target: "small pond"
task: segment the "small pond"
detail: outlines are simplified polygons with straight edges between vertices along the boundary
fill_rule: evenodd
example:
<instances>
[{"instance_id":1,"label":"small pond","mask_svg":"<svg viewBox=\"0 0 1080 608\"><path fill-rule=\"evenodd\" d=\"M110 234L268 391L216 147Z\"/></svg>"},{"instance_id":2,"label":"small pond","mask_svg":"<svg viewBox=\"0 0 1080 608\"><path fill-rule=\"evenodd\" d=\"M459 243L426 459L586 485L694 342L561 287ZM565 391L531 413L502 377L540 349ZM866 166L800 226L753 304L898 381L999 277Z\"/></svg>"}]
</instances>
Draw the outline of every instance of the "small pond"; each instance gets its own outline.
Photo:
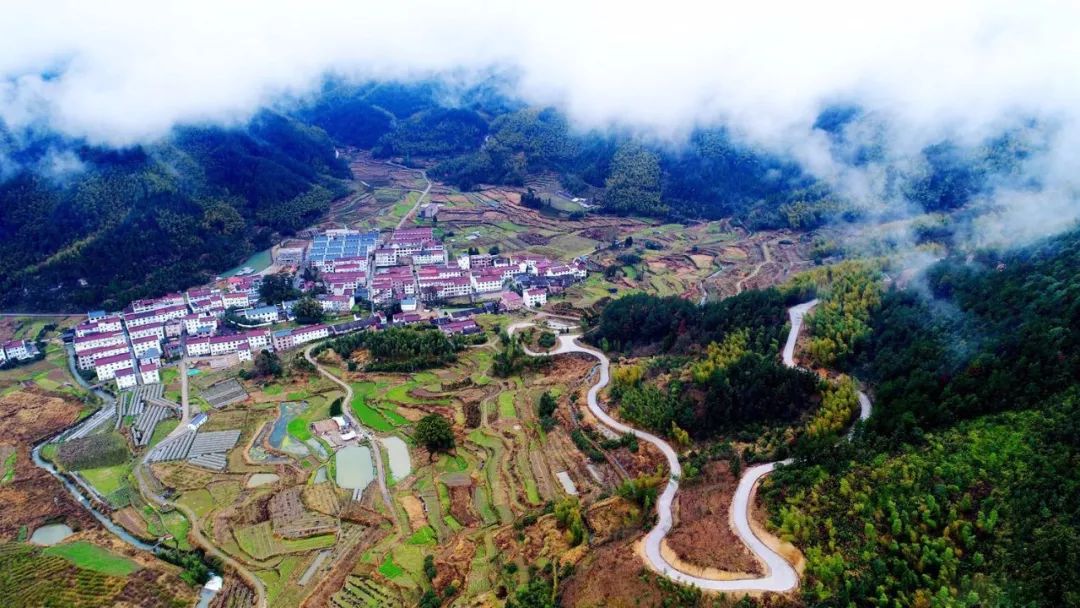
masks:
<instances>
[{"instance_id":1,"label":"small pond","mask_svg":"<svg viewBox=\"0 0 1080 608\"><path fill-rule=\"evenodd\" d=\"M269 473L254 473L248 480L246 486L248 488L252 488L271 484L276 482L280 479L277 474Z\"/></svg>"},{"instance_id":2,"label":"small pond","mask_svg":"<svg viewBox=\"0 0 1080 608\"><path fill-rule=\"evenodd\" d=\"M305 444L294 439L288 433L288 423L306 408L306 402L284 402L279 405L279 415L274 424L269 437L269 443L273 448L301 457L308 455L309 451Z\"/></svg>"},{"instance_id":3,"label":"small pond","mask_svg":"<svg viewBox=\"0 0 1080 608\"><path fill-rule=\"evenodd\" d=\"M371 450L368 446L349 445L337 452L336 477L337 484L343 488L354 490L366 488L375 478L375 473Z\"/></svg>"},{"instance_id":4,"label":"small pond","mask_svg":"<svg viewBox=\"0 0 1080 608\"><path fill-rule=\"evenodd\" d=\"M399 481L409 475L411 471L411 463L408 446L401 438L394 436L379 439L386 448L388 455L390 472L392 477L395 481Z\"/></svg>"},{"instance_id":5,"label":"small pond","mask_svg":"<svg viewBox=\"0 0 1080 608\"><path fill-rule=\"evenodd\" d=\"M51 546L59 543L74 533L71 527L64 524L50 524L35 529L30 539L31 543L42 546Z\"/></svg>"}]
</instances>

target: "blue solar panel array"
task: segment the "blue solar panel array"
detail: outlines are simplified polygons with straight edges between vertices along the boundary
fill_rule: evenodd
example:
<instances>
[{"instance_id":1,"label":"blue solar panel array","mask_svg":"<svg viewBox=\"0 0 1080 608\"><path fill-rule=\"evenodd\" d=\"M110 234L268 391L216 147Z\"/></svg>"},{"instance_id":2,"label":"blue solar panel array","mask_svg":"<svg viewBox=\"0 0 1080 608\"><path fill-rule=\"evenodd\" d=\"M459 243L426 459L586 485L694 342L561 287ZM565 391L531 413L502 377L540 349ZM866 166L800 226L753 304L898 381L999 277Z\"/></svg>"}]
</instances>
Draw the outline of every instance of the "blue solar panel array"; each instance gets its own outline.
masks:
<instances>
[{"instance_id":1,"label":"blue solar panel array","mask_svg":"<svg viewBox=\"0 0 1080 608\"><path fill-rule=\"evenodd\" d=\"M379 240L379 234L376 230L372 232L330 237L326 235L319 235L314 238L312 246L308 254L309 261L316 262L351 257L366 257L371 249L375 248Z\"/></svg>"}]
</instances>

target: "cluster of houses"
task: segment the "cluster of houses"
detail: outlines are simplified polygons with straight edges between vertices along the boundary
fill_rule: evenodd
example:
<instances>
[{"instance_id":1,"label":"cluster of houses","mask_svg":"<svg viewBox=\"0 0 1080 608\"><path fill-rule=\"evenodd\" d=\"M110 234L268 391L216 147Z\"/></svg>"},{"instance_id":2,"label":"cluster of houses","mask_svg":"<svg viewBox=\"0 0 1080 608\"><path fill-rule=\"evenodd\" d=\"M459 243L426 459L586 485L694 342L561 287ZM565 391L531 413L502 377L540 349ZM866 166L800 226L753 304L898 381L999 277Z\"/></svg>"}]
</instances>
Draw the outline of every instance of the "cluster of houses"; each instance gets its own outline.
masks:
<instances>
[{"instance_id":1,"label":"cluster of houses","mask_svg":"<svg viewBox=\"0 0 1080 608\"><path fill-rule=\"evenodd\" d=\"M564 265L539 256L463 255L452 261L431 227L411 227L384 234L345 229L328 230L309 241L291 241L275 250L278 264L314 269L323 288L317 297L326 312L339 315L351 312L359 298L378 304L400 303L402 312L391 319L382 314L331 325L320 324L274 330L273 325L291 317L291 303L269 306L258 303L262 277L258 275L233 276L208 286L133 302L120 313L93 312L74 329L73 344L79 369L95 371L99 381L114 380L120 389L159 382L161 359L184 355L226 365L252 360L260 350L285 351L321 339L363 329L431 322L447 334L480 332L472 314L543 306L550 294L586 277L587 272L580 260ZM423 304L457 298L482 301L482 306L443 316L424 310ZM33 357L36 353L32 343L8 343L0 351L0 364L10 358ZM230 328L225 328L224 316L230 311ZM302 285L310 290L319 285Z\"/></svg>"},{"instance_id":2,"label":"cluster of houses","mask_svg":"<svg viewBox=\"0 0 1080 608\"><path fill-rule=\"evenodd\" d=\"M415 300L426 303L459 299L497 299L514 287L523 291L523 306L544 305L548 292L557 292L588 275L583 262L559 263L541 256L503 256L487 254L462 255L453 260L430 227L410 227L383 234L343 229L331 230L314 237L309 249L302 255L302 265L317 270L326 293L318 297L327 312L338 313L350 311L359 298L378 305ZM288 250L289 262L297 259L296 246Z\"/></svg>"},{"instance_id":3,"label":"cluster of houses","mask_svg":"<svg viewBox=\"0 0 1080 608\"><path fill-rule=\"evenodd\" d=\"M33 342L25 340L15 340L0 344L0 365L4 365L10 361L15 362L24 361L38 357L39 351Z\"/></svg>"}]
</instances>

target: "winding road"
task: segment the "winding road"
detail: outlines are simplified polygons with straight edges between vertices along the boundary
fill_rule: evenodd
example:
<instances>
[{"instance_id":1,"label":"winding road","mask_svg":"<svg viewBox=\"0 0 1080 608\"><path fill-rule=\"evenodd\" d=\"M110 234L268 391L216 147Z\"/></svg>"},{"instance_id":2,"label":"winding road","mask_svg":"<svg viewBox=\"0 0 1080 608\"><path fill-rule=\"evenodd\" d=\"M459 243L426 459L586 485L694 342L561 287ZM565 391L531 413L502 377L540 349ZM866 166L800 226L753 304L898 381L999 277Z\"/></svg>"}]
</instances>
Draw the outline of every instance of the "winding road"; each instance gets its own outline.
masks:
<instances>
[{"instance_id":1,"label":"winding road","mask_svg":"<svg viewBox=\"0 0 1080 608\"><path fill-rule=\"evenodd\" d=\"M558 347L548 353L536 353L525 347L526 353L532 356L582 353L596 358L600 364L599 378L587 393L587 407L602 423L619 433L631 433L641 440L651 443L664 455L671 473L657 504L658 523L646 535L644 543L645 557L651 568L678 583L695 586L704 590L726 592L785 592L798 587L799 577L793 566L757 536L751 528L748 511L753 490L760 479L774 470L777 464L789 464L790 460L757 465L747 469L740 480L735 492L730 513L731 523L737 535L766 567L766 574L762 577L721 580L699 577L680 570L665 559L661 551L662 542L674 525L672 509L682 472L677 453L666 441L652 434L626 425L612 418L599 404L598 394L609 383L610 360L601 352L577 343L578 335L560 335ZM814 300L789 308L791 327L782 355L785 366L794 367L794 350L805 315L818 301ZM860 420L870 416L870 400L860 391ZM533 324L532 320L507 326L508 334Z\"/></svg>"},{"instance_id":2,"label":"winding road","mask_svg":"<svg viewBox=\"0 0 1080 608\"><path fill-rule=\"evenodd\" d=\"M370 441L374 452L371 459L375 462L377 477L377 481L385 504L391 514L395 513L392 500L386 482L384 467L379 440L373 431L367 429L359 424L359 421L354 418L352 410L353 390L351 386L333 374L322 366L310 355L316 345L313 344L304 350L305 359L313 365L321 374L340 386L346 391L343 400L342 414L354 428L358 429L358 434Z\"/></svg>"}]
</instances>

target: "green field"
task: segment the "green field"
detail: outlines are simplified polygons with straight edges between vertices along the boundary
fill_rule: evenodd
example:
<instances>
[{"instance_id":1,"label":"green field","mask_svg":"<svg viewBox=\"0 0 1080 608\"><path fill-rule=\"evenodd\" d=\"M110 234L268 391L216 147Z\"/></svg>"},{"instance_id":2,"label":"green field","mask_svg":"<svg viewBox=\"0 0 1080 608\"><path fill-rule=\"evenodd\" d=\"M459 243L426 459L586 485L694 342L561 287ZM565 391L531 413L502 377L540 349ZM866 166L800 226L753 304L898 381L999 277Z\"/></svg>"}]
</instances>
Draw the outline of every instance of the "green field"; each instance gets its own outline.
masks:
<instances>
[{"instance_id":1,"label":"green field","mask_svg":"<svg viewBox=\"0 0 1080 608\"><path fill-rule=\"evenodd\" d=\"M514 404L515 392L511 391L504 391L499 394L498 398L499 416L503 419L513 419L517 418L517 413Z\"/></svg>"},{"instance_id":2,"label":"green field","mask_svg":"<svg viewBox=\"0 0 1080 608\"><path fill-rule=\"evenodd\" d=\"M126 486L126 478L131 469L131 463L122 463L117 465L93 469L84 469L79 472L96 489L102 494L107 496Z\"/></svg>"},{"instance_id":3,"label":"green field","mask_svg":"<svg viewBox=\"0 0 1080 608\"><path fill-rule=\"evenodd\" d=\"M45 554L59 556L71 562L76 566L80 568L114 576L126 576L138 570L139 566L134 562L124 557L115 554L103 548L84 541L78 541L51 547L45 550Z\"/></svg>"}]
</instances>

